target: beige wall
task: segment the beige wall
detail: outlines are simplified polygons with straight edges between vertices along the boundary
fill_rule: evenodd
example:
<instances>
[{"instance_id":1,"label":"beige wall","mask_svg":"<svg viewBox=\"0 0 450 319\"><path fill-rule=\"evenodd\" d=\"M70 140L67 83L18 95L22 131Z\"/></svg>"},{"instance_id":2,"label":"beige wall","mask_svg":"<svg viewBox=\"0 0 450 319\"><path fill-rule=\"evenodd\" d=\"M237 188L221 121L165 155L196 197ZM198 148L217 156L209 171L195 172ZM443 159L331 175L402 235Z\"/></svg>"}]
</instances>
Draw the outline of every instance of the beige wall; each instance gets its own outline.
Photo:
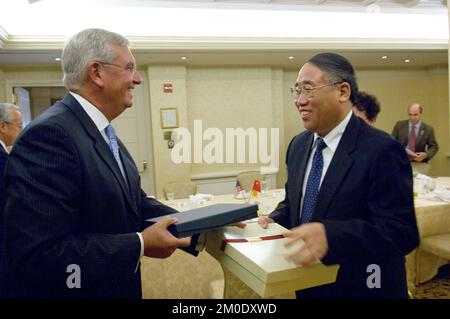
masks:
<instances>
[{"instance_id":1,"label":"beige wall","mask_svg":"<svg viewBox=\"0 0 450 319\"><path fill-rule=\"evenodd\" d=\"M152 66L148 68L148 80L150 99L150 111L153 145L155 188L156 195L159 199L163 197L163 185L169 182L180 180L190 180L191 174L191 164L176 164L171 161L171 149L168 148L167 143L163 136L165 131L170 131L170 129L161 129L160 108L177 108L178 112L179 127L187 127L188 123L188 112L186 98L186 69L182 66ZM163 85L167 83L173 84L173 93L163 93Z\"/></svg>"},{"instance_id":2,"label":"beige wall","mask_svg":"<svg viewBox=\"0 0 450 319\"><path fill-rule=\"evenodd\" d=\"M450 175L446 155L449 151L449 138L448 119L449 115L448 86L448 73L447 69L433 69L429 70L409 71L381 70L373 71L357 70L357 74L360 90L366 91L378 97L381 107L381 111L376 123L376 127L389 133L391 132L397 120L407 120L407 107L414 102L420 103L424 109L422 120L434 127L437 140L440 146L440 150L432 160L432 169L429 175Z\"/></svg>"},{"instance_id":3,"label":"beige wall","mask_svg":"<svg viewBox=\"0 0 450 319\"><path fill-rule=\"evenodd\" d=\"M202 120L203 126L203 131L209 128L217 128L223 133L225 149L226 128L241 128L245 129L252 128L266 128L269 134L279 116L274 107L279 99L273 99L273 93L279 94L277 83L281 83L281 78L277 72L268 68L201 68L188 70L187 87L188 115L188 126L192 133L194 129L194 120ZM235 154L235 164L226 163L225 153L223 159L225 163L199 164L192 164L192 174L202 174L216 172L232 172L258 169L262 165L269 165L260 163L248 163L249 155L246 151L246 164L237 162ZM211 142L206 140L202 142L204 147ZM238 151L236 147L234 152Z\"/></svg>"}]
</instances>

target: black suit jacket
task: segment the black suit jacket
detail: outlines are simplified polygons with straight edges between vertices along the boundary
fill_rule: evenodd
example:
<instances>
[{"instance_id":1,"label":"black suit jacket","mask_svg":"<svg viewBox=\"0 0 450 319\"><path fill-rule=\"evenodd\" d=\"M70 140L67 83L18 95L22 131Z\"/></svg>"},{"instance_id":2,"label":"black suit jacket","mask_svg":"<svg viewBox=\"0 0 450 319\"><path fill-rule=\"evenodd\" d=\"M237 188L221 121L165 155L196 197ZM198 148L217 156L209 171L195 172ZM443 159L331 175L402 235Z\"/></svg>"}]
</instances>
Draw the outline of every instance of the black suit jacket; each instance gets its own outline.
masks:
<instances>
[{"instance_id":1,"label":"black suit jacket","mask_svg":"<svg viewBox=\"0 0 450 319\"><path fill-rule=\"evenodd\" d=\"M418 136L416 138L416 152L427 152L427 158L422 162L427 162L432 159L437 152L439 148L438 144L436 140L433 127L423 122L421 122ZM397 122L392 131L392 136L398 140L404 147L407 147L409 138L409 121L407 120Z\"/></svg>"},{"instance_id":2,"label":"black suit jacket","mask_svg":"<svg viewBox=\"0 0 450 319\"><path fill-rule=\"evenodd\" d=\"M1 244L3 236L3 229L4 225L3 221L4 199L5 195L4 180L4 174L6 163L8 157L8 153L4 150L2 146L0 144L0 264L1 262L3 253L3 249L1 248ZM0 296L2 295L1 290L1 281L0 284Z\"/></svg>"},{"instance_id":3,"label":"black suit jacket","mask_svg":"<svg viewBox=\"0 0 450 319\"><path fill-rule=\"evenodd\" d=\"M336 283L299 291L298 298L407 298L407 293L404 256L418 245L419 240L414 211L411 168L403 147L394 139L387 134L368 125L353 114L340 141L320 188L312 222L324 223L329 249L327 254L321 261L325 264L340 264ZM288 229L299 225L299 207L302 196L302 187L307 163L313 140L313 132L305 131L293 138L288 148L286 161L288 172L288 178L285 186L286 197L269 216ZM381 272L381 287L370 289L367 285L368 277L374 272L367 267L373 264L379 265Z\"/></svg>"},{"instance_id":4,"label":"black suit jacket","mask_svg":"<svg viewBox=\"0 0 450 319\"><path fill-rule=\"evenodd\" d=\"M7 270L8 288L11 297L54 298L141 298L140 270L135 271L140 253L141 245L137 232L144 229L144 219L176 212L175 210L147 197L140 187L140 178L134 162L122 143L118 140L122 162L127 176L126 183L108 145L92 121L72 95L67 94L64 98L27 126L16 142L6 168L6 181L7 197L5 209L6 228L4 245L5 257L3 268ZM81 288L68 289L67 279L72 273L68 267L73 264L79 266L81 278Z\"/></svg>"}]
</instances>

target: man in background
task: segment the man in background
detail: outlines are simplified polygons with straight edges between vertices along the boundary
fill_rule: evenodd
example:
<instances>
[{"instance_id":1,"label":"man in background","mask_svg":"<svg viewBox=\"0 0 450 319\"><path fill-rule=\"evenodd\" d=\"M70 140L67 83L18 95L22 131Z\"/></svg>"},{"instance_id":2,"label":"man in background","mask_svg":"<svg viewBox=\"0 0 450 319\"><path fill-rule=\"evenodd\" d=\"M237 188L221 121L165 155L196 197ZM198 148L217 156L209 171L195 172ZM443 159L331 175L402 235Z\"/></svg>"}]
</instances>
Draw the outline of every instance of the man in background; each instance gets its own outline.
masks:
<instances>
[{"instance_id":1,"label":"man in background","mask_svg":"<svg viewBox=\"0 0 450 319\"><path fill-rule=\"evenodd\" d=\"M100 29L86 29L73 36L64 46L62 57L63 81L69 92L59 101L27 126L16 143L8 161L5 178L6 191L4 248L5 252L3 267L8 278L7 289L9 297L20 298L141 298L140 260L142 256L165 258L171 255L176 248L189 246L190 238L177 239L166 228L176 222L175 218L165 218L150 227L145 227L144 221L149 218L177 212L147 196L140 187L140 177L134 161L114 131L111 121L133 105L133 90L142 80L136 68L135 59L128 47L129 43L122 35Z\"/></svg>"},{"instance_id":2,"label":"man in background","mask_svg":"<svg viewBox=\"0 0 450 319\"><path fill-rule=\"evenodd\" d=\"M371 125L375 124L377 117L380 111L380 105L376 97L372 95L361 91L356 94L356 98L353 107L353 112L367 123Z\"/></svg>"},{"instance_id":3,"label":"man in background","mask_svg":"<svg viewBox=\"0 0 450 319\"><path fill-rule=\"evenodd\" d=\"M306 130L293 138L288 147L286 158L288 175L285 187L286 197L268 217L260 217L259 223L264 229L272 220L291 230L284 236L288 238L288 245L300 240L304 242L300 249L286 257L299 266L306 267L321 260L325 265L336 264L340 265L335 283L297 291L297 298L407 298L405 256L418 245L419 239L414 210L411 169L406 155L401 145L387 134L359 120L351 111L358 88L353 68L348 59L333 53L321 53L309 59L300 70L294 87L294 100ZM379 279L376 283L370 280L371 275Z\"/></svg>"},{"instance_id":4,"label":"man in background","mask_svg":"<svg viewBox=\"0 0 450 319\"><path fill-rule=\"evenodd\" d=\"M13 145L23 126L23 121L19 106L9 103L0 103L0 264L2 259L3 251L1 244L3 236L3 213L5 197L4 176L5 167L9 152L7 147L9 147ZM0 297L2 296L1 277L0 275Z\"/></svg>"},{"instance_id":5,"label":"man in background","mask_svg":"<svg viewBox=\"0 0 450 319\"><path fill-rule=\"evenodd\" d=\"M412 103L408 109L409 120L398 121L393 128L392 135L395 138L406 148L413 168L419 172L425 174L429 173L430 167L429 162L435 155L438 151L439 147L436 140L433 127L421 121L423 109L418 103Z\"/></svg>"}]
</instances>

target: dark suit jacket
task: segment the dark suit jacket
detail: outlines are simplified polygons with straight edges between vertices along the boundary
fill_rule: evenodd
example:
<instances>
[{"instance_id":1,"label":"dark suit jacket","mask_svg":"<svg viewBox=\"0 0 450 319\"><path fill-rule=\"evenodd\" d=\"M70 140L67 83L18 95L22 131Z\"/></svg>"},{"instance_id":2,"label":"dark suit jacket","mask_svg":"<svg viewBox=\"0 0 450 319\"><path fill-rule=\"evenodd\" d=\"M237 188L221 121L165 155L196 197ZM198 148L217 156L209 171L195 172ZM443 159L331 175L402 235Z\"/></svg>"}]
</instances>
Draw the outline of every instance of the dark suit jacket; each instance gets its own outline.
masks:
<instances>
[{"instance_id":1,"label":"dark suit jacket","mask_svg":"<svg viewBox=\"0 0 450 319\"><path fill-rule=\"evenodd\" d=\"M435 138L434 131L433 127L423 122L421 122L418 136L416 138L416 152L427 152L427 158L422 162L428 162L437 152L439 148L438 144ZM395 125L392 132L392 136L395 138L405 147L408 145L409 133L409 120L402 121L398 121Z\"/></svg>"},{"instance_id":2,"label":"dark suit jacket","mask_svg":"<svg viewBox=\"0 0 450 319\"><path fill-rule=\"evenodd\" d=\"M141 189L138 171L130 155L119 139L120 153L128 181L128 188L108 145L95 125L72 95L67 94L62 101L58 102L42 115L27 126L16 142L6 168L6 181L7 197L5 209L6 230L4 243L5 259L3 266L7 270L8 286L12 297L53 298L141 298L140 271L135 272L141 248L139 237L135 232L142 231L144 219L176 212L172 209L150 198ZM73 271L68 271L68 266L74 264L80 267L81 288L68 289L66 282Z\"/></svg>"},{"instance_id":3,"label":"dark suit jacket","mask_svg":"<svg viewBox=\"0 0 450 319\"><path fill-rule=\"evenodd\" d=\"M3 219L4 200L5 194L4 196L5 191L4 184L4 174L6 163L8 157L8 153L4 150L2 146L0 144L0 263L1 263L3 252L2 247L1 249L1 244L3 236L3 226L4 228ZM1 290L1 286L0 287L0 296L2 295Z\"/></svg>"},{"instance_id":4,"label":"dark suit jacket","mask_svg":"<svg viewBox=\"0 0 450 319\"><path fill-rule=\"evenodd\" d=\"M329 249L322 261L325 265L340 264L336 283L303 290L297 293L299 298L406 298L407 293L404 256L418 245L419 240L414 211L411 168L405 152L401 145L387 134L369 126L353 114L340 141L320 188L312 222L324 223ZM305 171L313 140L313 132L305 131L293 138L288 148L286 161L288 172L288 178L285 186L286 197L269 216L284 227L291 228L299 225L299 208ZM372 264L379 265L381 270L381 287L369 289L366 283L372 272L366 269Z\"/></svg>"}]
</instances>

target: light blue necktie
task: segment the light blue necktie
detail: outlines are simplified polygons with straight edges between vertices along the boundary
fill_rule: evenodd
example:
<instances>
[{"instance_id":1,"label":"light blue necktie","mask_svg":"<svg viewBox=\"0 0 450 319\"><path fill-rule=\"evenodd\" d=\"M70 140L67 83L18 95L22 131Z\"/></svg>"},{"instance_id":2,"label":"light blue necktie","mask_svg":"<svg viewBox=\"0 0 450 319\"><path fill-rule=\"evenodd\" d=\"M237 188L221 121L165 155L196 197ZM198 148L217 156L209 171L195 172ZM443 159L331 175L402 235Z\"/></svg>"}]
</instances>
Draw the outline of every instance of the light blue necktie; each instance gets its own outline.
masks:
<instances>
[{"instance_id":1,"label":"light blue necktie","mask_svg":"<svg viewBox=\"0 0 450 319\"><path fill-rule=\"evenodd\" d=\"M317 142L316 150L313 157L312 166L308 178L304 196L300 219L300 225L309 222L312 218L312 217L316 204L323 167L323 161L322 150L327 146L323 139L319 138L318 137Z\"/></svg>"},{"instance_id":2,"label":"light blue necktie","mask_svg":"<svg viewBox=\"0 0 450 319\"><path fill-rule=\"evenodd\" d=\"M115 131L111 124L110 124L105 128L105 132L110 142L109 145L115 159L124 178L126 183L126 177L123 165L120 156L119 151L119 147L117 142L117 138L115 132Z\"/></svg>"}]
</instances>

